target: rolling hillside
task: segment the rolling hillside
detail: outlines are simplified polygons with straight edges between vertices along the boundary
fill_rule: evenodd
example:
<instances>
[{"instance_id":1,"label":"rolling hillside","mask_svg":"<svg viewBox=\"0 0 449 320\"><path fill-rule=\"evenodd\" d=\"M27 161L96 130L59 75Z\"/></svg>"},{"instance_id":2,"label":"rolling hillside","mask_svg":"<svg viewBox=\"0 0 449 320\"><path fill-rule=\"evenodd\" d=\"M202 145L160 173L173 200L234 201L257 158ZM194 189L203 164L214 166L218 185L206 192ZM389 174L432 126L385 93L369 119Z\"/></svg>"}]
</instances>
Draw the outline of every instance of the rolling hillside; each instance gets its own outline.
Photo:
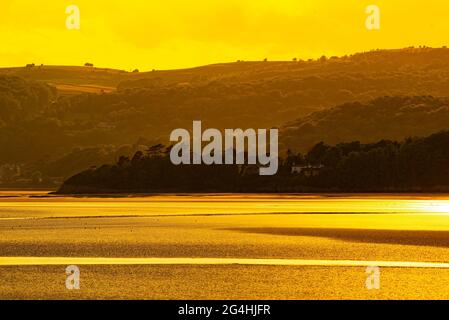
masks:
<instances>
[{"instance_id":1,"label":"rolling hillside","mask_svg":"<svg viewBox=\"0 0 449 320\"><path fill-rule=\"evenodd\" d=\"M357 140L364 143L371 143L382 139L399 140L409 137L416 137L425 136L443 130L449 130L449 98L436 98L429 96L415 96L411 97L398 96L394 97L381 97L365 103L357 102L343 104L334 108L316 112L289 123L281 128L280 139L284 148L289 148L304 152L319 142L323 141L329 144L335 144Z\"/></svg>"},{"instance_id":2,"label":"rolling hillside","mask_svg":"<svg viewBox=\"0 0 449 320\"><path fill-rule=\"evenodd\" d=\"M226 128L281 128L282 149L306 150L321 140L331 143L358 140L368 142L383 139L401 139L411 135L427 135L448 127L447 99L439 97L449 96L449 48L409 48L398 50L379 50L342 57L321 58L317 60L277 62L266 61L219 64L180 70L134 72L88 67L71 67L41 66L0 69L0 164L24 164L36 170L49 172L48 164L56 161L59 168L69 168L62 162L80 158L78 153L88 149L93 166L116 156L122 146L127 145L127 150L137 150L140 146L161 142L166 144L170 132L177 128L190 128L193 120L202 120L205 127ZM52 170L52 175L64 175L74 173L62 171ZM106 157L102 150L109 150Z\"/></svg>"}]
</instances>

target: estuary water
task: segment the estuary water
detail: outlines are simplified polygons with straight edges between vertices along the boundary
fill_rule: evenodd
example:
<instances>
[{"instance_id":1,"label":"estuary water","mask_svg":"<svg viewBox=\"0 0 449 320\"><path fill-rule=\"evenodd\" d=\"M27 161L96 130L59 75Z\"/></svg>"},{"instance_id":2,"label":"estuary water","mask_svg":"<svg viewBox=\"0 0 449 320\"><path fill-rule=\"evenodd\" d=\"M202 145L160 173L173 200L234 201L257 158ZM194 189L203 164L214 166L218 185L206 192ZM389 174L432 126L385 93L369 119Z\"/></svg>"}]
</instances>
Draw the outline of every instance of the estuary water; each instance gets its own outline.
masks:
<instances>
[{"instance_id":1,"label":"estuary water","mask_svg":"<svg viewBox=\"0 0 449 320\"><path fill-rule=\"evenodd\" d=\"M449 196L436 194L342 194L338 195L296 194L279 195L261 194L106 195L93 197L52 196L43 191L1 191L0 196L0 294L5 298L95 298L234 299L385 298L448 298L449 291L443 284L449 281ZM84 270L86 288L75 296L59 286L58 280L67 265L77 265ZM364 287L365 267L379 266L385 275L383 291L367 292ZM43 290L32 289L27 284L38 274ZM422 283L421 289L412 291L406 273L417 283ZM323 276L331 287L321 284Z\"/></svg>"}]
</instances>

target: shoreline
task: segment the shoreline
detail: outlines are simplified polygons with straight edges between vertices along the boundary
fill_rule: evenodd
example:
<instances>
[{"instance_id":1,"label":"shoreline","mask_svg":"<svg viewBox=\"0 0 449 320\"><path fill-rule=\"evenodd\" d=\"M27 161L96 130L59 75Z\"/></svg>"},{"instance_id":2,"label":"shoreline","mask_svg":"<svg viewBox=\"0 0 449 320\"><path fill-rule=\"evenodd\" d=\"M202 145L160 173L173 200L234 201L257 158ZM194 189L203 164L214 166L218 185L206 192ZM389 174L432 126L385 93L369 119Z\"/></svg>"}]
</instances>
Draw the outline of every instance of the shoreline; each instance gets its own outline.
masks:
<instances>
[{"instance_id":1,"label":"shoreline","mask_svg":"<svg viewBox=\"0 0 449 320\"><path fill-rule=\"evenodd\" d=\"M274 198L285 199L293 198L302 199L335 199L348 198L381 199L421 199L428 200L449 198L449 193L441 192L350 192L302 192L304 193L292 192L277 193L273 192L248 192L244 193L234 192L138 192L88 193L84 194L82 193L62 194L54 191L42 190L33 190L0 190L0 201L4 199L19 199L25 197L31 199L60 199L64 198L85 199L122 199L145 198L170 197L185 198L195 197L214 198L232 198L261 200Z\"/></svg>"},{"instance_id":2,"label":"shoreline","mask_svg":"<svg viewBox=\"0 0 449 320\"><path fill-rule=\"evenodd\" d=\"M232 194L245 195L253 195L257 194L264 195L331 195L336 196L359 195L379 194L380 195L386 194L393 195L421 195L432 194L449 195L449 187L445 188L440 188L421 190L412 189L394 190L368 190L364 191L344 190L337 191L332 189L314 190L308 190L298 191L292 190L284 191L268 190L228 191L206 190L193 191L183 190L178 191L172 190L161 191L161 190L146 191L140 190L99 190L95 191L91 190L81 190L78 192L63 192L59 190L47 193L51 196L80 196L87 197L112 196L124 197L129 196L148 196L171 195L228 195Z\"/></svg>"}]
</instances>

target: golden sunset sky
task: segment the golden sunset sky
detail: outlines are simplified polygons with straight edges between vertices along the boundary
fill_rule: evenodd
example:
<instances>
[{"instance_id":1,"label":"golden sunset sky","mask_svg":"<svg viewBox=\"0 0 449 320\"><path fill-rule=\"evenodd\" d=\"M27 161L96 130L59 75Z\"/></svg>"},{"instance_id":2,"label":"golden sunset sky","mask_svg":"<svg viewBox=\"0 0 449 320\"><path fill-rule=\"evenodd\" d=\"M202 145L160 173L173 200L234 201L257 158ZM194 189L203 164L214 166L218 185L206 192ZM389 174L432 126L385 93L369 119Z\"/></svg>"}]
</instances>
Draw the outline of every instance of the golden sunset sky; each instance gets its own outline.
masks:
<instances>
[{"instance_id":1,"label":"golden sunset sky","mask_svg":"<svg viewBox=\"0 0 449 320\"><path fill-rule=\"evenodd\" d=\"M445 0L337 0L183 0L130 0L126 1L102 0L0 0L0 66L22 66L27 63L62 65L80 65L92 61L96 66L118 68L128 70L137 68L141 70L182 68L220 62L230 62L238 60L284 60L314 58L324 55L341 55L378 48L397 48L424 45L438 47L448 44L449 24L449 1ZM365 8L372 4L378 5L381 11L381 30L366 30L365 23L366 17ZM68 30L65 23L67 16L64 9L71 4L78 5L81 13L81 30Z\"/></svg>"}]
</instances>

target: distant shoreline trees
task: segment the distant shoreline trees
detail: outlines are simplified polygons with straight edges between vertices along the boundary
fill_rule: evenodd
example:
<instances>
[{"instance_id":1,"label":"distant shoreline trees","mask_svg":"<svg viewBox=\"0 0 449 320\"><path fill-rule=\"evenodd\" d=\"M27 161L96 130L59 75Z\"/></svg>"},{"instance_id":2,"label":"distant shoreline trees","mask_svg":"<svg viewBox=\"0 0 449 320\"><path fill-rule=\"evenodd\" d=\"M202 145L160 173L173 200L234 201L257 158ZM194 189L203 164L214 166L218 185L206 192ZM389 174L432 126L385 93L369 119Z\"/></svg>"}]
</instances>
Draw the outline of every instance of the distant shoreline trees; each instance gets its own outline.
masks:
<instances>
[{"instance_id":1,"label":"distant shoreline trees","mask_svg":"<svg viewBox=\"0 0 449 320\"><path fill-rule=\"evenodd\" d=\"M255 165L199 165L193 166L185 165L175 166L170 162L168 154L169 147L159 145L149 148L145 154L141 151L136 152L132 160L128 157L120 157L115 165L105 165L82 172L66 180L58 192L64 194L70 193L157 192L328 192L400 192L449 191L449 130L423 138L408 138L401 142L385 140L370 144L362 144L358 141L330 146L322 142L317 144L305 155L289 152L282 160L278 174L272 177L259 176ZM291 170L300 163L302 170Z\"/></svg>"}]
</instances>

